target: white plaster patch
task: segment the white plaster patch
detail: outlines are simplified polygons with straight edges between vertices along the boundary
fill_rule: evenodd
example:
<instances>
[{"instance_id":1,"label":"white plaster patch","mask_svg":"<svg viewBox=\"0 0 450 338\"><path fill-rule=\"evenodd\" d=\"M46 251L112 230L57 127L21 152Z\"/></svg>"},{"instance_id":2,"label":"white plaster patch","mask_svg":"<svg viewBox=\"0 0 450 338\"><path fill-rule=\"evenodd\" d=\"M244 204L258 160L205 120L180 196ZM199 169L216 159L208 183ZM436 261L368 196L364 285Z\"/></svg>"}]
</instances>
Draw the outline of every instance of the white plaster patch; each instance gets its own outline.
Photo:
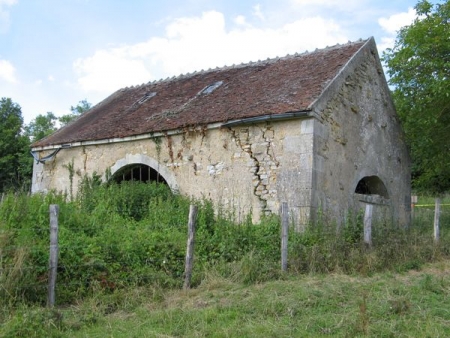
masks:
<instances>
[{"instance_id":1,"label":"white plaster patch","mask_svg":"<svg viewBox=\"0 0 450 338\"><path fill-rule=\"evenodd\" d=\"M222 172L225 168L224 162L217 162L219 163L209 165L207 166L207 170L210 176L214 176L222 174Z\"/></svg>"},{"instance_id":2,"label":"white plaster patch","mask_svg":"<svg viewBox=\"0 0 450 338\"><path fill-rule=\"evenodd\" d=\"M314 130L314 119L306 119L308 120L303 120L301 123L301 134L312 134Z\"/></svg>"}]
</instances>

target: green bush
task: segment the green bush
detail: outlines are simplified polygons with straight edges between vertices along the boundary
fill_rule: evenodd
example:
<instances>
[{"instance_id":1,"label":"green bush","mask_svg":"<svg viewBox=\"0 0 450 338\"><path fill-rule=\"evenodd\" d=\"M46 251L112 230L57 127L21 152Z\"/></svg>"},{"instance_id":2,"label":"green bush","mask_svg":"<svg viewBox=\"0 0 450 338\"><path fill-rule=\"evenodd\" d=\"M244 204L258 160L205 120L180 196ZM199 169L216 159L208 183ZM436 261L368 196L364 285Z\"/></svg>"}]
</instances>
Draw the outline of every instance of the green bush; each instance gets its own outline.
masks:
<instances>
[{"instance_id":1,"label":"green bush","mask_svg":"<svg viewBox=\"0 0 450 338\"><path fill-rule=\"evenodd\" d=\"M81 298L91 296L100 292L112 294L129 287L154 285L160 288L182 287L185 260L189 206L193 203L199 205L194 260L194 285L198 285L212 267L222 275L244 283L260 282L280 277L280 222L277 216L264 217L259 224L253 224L248 217L240 225L220 213L216 214L210 200L194 201L173 193L164 185L130 182L103 184L95 177L84 178L77 196L69 200L67 195L53 192L29 196L23 193L8 193L0 206L0 297L8 308L21 304L46 304L49 254L49 204L58 204L60 208L59 223L59 257L56 296L58 304L71 304ZM318 222L299 234L291 230L289 234L289 272L294 273L317 273L340 272L351 274L368 274L387 269L401 271L420 268L423 263L450 256L450 237L447 230L450 226L446 218L441 219L442 235L440 244L433 243L429 222L416 222L410 229L402 229L387 223L373 224L373 247L369 248L363 241L362 219L360 214L338 228L333 224L328 224L319 216Z\"/></svg>"},{"instance_id":2,"label":"green bush","mask_svg":"<svg viewBox=\"0 0 450 338\"><path fill-rule=\"evenodd\" d=\"M202 262L240 262L253 252L252 260L277 262L279 254L279 229L277 217L267 218L258 225L253 225L248 218L243 224L235 224L231 220L215 215L212 203L206 200L197 202L172 193L166 185L125 182L118 184L99 184L97 179L84 177L78 195L69 201L66 195L54 193L44 195L8 194L0 207L0 239L2 247L0 261L10 273L1 275L0 295L13 303L46 303L49 251L49 204L58 204L60 208L59 219L59 256L56 294L58 304L71 303L80 298L92 295L100 289L111 292L125 287L153 284L163 287L181 287L183 280L189 206L193 202L199 205L195 254L198 270ZM255 262L255 268L268 269Z\"/></svg>"}]
</instances>

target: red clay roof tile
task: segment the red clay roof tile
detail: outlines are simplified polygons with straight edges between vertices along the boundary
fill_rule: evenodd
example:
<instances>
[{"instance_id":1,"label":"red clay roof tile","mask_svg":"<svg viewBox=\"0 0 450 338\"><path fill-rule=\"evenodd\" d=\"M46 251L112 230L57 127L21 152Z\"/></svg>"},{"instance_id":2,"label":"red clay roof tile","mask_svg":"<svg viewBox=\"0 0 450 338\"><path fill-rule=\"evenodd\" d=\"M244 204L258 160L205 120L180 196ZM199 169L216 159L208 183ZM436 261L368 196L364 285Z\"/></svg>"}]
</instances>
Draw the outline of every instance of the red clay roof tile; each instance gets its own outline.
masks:
<instances>
[{"instance_id":1,"label":"red clay roof tile","mask_svg":"<svg viewBox=\"0 0 450 338\"><path fill-rule=\"evenodd\" d=\"M48 137L33 144L34 147L125 137L155 132L161 132L191 126L196 126L266 115L273 115L297 111L304 111L319 97L326 86L366 41L360 41L318 50L314 52L242 65L200 72L171 79L119 90L84 114L71 124L61 129ZM199 93L205 88L221 81L222 83L209 93Z\"/></svg>"}]
</instances>

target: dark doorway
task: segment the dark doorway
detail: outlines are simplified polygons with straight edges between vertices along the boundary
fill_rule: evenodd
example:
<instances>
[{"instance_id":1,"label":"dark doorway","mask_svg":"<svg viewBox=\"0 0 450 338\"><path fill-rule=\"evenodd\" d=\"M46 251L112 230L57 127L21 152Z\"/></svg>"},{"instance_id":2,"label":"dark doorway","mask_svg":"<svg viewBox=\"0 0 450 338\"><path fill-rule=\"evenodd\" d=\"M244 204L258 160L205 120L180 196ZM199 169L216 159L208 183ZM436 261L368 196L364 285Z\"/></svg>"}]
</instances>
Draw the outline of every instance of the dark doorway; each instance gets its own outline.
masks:
<instances>
[{"instance_id":1,"label":"dark doorway","mask_svg":"<svg viewBox=\"0 0 450 338\"><path fill-rule=\"evenodd\" d=\"M114 174L112 179L118 183L125 181L153 182L164 183L162 184L167 184L166 180L159 174L159 172L149 166L142 164L132 164L126 166L122 168Z\"/></svg>"},{"instance_id":2,"label":"dark doorway","mask_svg":"<svg viewBox=\"0 0 450 338\"><path fill-rule=\"evenodd\" d=\"M389 195L386 188L384 184L380 178L376 176L366 176L361 179L358 183L355 190L355 193L366 195L377 195L381 196L385 198L389 198Z\"/></svg>"}]
</instances>

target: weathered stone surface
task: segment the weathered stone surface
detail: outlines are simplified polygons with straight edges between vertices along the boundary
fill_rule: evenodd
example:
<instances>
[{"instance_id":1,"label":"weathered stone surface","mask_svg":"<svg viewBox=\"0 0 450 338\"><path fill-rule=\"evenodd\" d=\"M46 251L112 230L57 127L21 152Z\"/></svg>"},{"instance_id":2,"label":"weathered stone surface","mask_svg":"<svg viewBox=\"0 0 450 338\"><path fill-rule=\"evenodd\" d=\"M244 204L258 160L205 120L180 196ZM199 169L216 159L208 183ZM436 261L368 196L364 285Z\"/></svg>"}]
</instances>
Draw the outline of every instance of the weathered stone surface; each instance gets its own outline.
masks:
<instances>
[{"instance_id":1,"label":"weathered stone surface","mask_svg":"<svg viewBox=\"0 0 450 338\"><path fill-rule=\"evenodd\" d=\"M410 192L410 159L403 138L403 133L396 119L396 115L383 74L378 71L378 67L374 67L379 61L376 52L368 51L356 58L343 75L343 82L332 89L334 93L326 103L317 107L316 114L322 117L322 121L316 120L316 125L320 125L320 133L315 134L315 143L313 179L313 205L320 205L322 209L336 216L335 220L339 223L350 210L364 209L364 203L371 203L369 198L362 202L360 198L354 198L357 185L359 181L365 177L377 176L384 184L388 192L388 207L374 207L374 217L381 217L390 209L389 219L399 224L409 224Z\"/></svg>"},{"instance_id":2,"label":"weathered stone surface","mask_svg":"<svg viewBox=\"0 0 450 338\"><path fill-rule=\"evenodd\" d=\"M244 219L250 213L256 222L266 213L278 213L281 202L288 202L290 212L298 230L302 230L312 221L319 210L331 221L340 224L351 214L368 203L376 205L374 212L375 217L390 217L401 224L407 224L409 219L410 176L410 161L384 76L379 71L381 66L375 48L368 46L356 55L338 75L304 116L285 120L271 120L232 127L212 127L160 136L156 139L149 138L131 141L116 141L62 149L53 159L44 163L34 163L32 192L52 190L76 191L82 176L110 171L113 175L121 169L132 164L145 164L157 171L174 191L197 198L208 198L225 209L232 211L238 221ZM384 185L387 192L381 204L379 198L361 198L361 193L357 191L358 183L366 177L377 177ZM73 163L75 175L71 184L67 165ZM41 158L53 150L49 149L40 152Z\"/></svg>"}]
</instances>

